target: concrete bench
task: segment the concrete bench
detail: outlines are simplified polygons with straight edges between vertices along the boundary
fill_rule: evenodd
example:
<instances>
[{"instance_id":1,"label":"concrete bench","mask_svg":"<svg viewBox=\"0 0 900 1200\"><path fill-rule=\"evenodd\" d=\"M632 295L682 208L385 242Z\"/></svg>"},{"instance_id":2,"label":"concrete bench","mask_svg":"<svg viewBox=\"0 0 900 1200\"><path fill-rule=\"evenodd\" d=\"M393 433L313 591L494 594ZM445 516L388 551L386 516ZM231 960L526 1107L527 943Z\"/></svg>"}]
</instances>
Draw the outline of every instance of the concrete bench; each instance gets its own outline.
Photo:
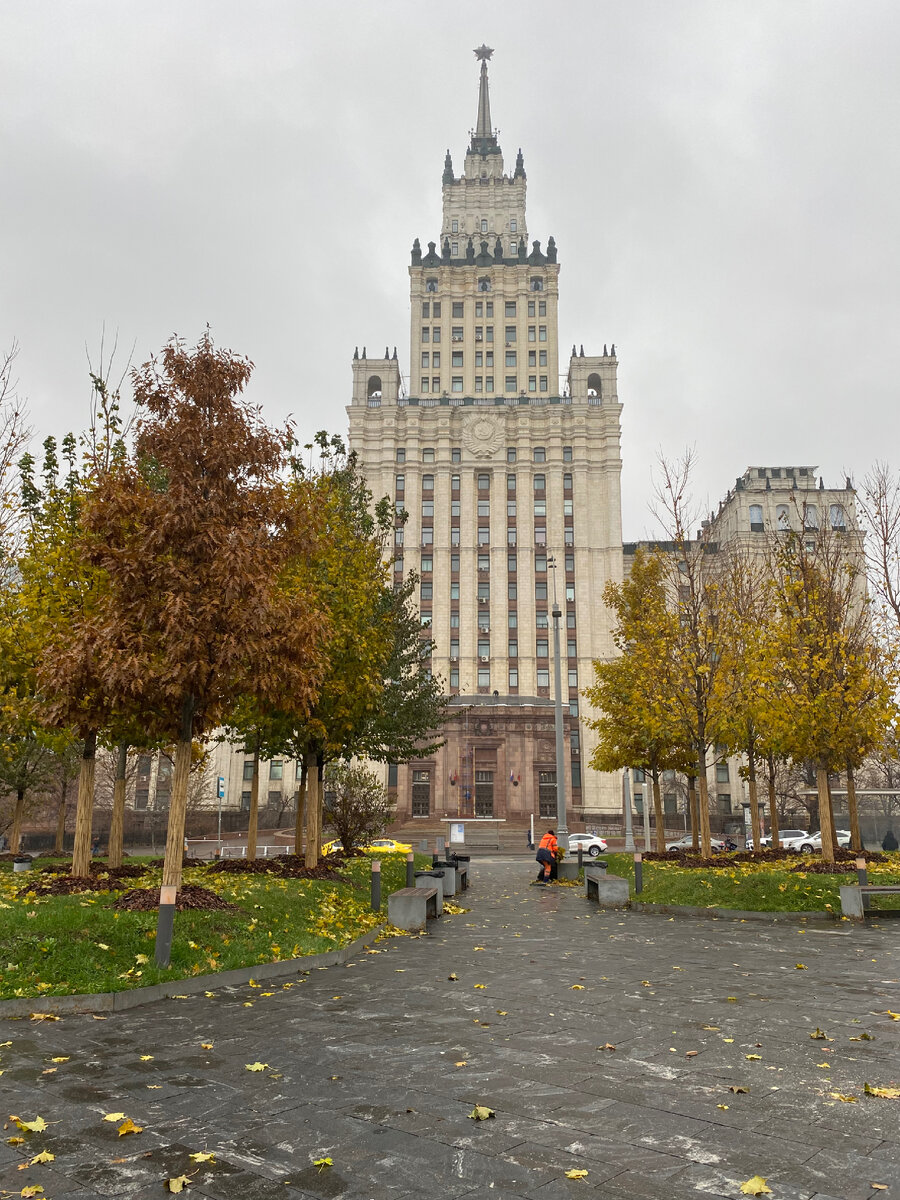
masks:
<instances>
[{"instance_id":1,"label":"concrete bench","mask_svg":"<svg viewBox=\"0 0 900 1200\"><path fill-rule=\"evenodd\" d=\"M441 916L443 912L443 902L445 894L445 877L443 871L433 871L418 871L414 873L414 887L422 889L434 888L437 892L436 915Z\"/></svg>"},{"instance_id":2,"label":"concrete bench","mask_svg":"<svg viewBox=\"0 0 900 1200\"><path fill-rule=\"evenodd\" d=\"M457 886L458 891L465 891L468 887L468 874L469 870L468 863L458 863L455 869Z\"/></svg>"},{"instance_id":3,"label":"concrete bench","mask_svg":"<svg viewBox=\"0 0 900 1200\"><path fill-rule=\"evenodd\" d=\"M868 906L866 902L870 896L882 894L895 895L900 894L900 885L867 885L858 885L840 886L840 893L842 915L851 919L861 921L865 919L865 913Z\"/></svg>"},{"instance_id":4,"label":"concrete bench","mask_svg":"<svg viewBox=\"0 0 900 1200\"><path fill-rule=\"evenodd\" d=\"M605 867L601 869L589 863L585 868L585 895L588 900L594 900L602 907L619 907L626 906L629 902L630 896L628 879L606 874Z\"/></svg>"},{"instance_id":5,"label":"concrete bench","mask_svg":"<svg viewBox=\"0 0 900 1200\"><path fill-rule=\"evenodd\" d=\"M424 929L428 918L437 918L439 888L414 887L402 889L390 894L388 898L388 918L391 925L410 932L418 932Z\"/></svg>"}]
</instances>

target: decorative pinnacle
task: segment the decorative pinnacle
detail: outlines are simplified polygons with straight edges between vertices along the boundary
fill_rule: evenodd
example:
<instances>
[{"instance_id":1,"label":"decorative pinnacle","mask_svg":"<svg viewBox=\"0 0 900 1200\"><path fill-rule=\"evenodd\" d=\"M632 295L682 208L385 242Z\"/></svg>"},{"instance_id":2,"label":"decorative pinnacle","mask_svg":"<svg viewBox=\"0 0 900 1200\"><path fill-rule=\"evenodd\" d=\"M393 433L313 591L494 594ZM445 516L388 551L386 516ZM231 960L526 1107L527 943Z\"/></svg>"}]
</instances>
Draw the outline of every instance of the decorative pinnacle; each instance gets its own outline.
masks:
<instances>
[{"instance_id":1,"label":"decorative pinnacle","mask_svg":"<svg viewBox=\"0 0 900 1200\"><path fill-rule=\"evenodd\" d=\"M493 53L493 49L488 47L484 43L478 48L474 49L474 54L479 61L486 61L490 59Z\"/></svg>"}]
</instances>

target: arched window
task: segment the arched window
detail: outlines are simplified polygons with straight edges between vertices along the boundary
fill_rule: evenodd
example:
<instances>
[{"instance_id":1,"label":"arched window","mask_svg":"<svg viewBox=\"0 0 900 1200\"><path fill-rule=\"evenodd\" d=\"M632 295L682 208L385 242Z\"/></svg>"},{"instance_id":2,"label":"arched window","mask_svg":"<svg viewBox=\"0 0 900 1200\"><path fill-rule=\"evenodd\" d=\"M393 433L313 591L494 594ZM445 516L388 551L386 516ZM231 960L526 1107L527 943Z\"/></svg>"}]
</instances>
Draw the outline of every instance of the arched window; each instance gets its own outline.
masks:
<instances>
[{"instance_id":1,"label":"arched window","mask_svg":"<svg viewBox=\"0 0 900 1200\"><path fill-rule=\"evenodd\" d=\"M779 531L790 531L790 516L788 504L779 504L776 509L776 513L777 527Z\"/></svg>"},{"instance_id":2,"label":"arched window","mask_svg":"<svg viewBox=\"0 0 900 1200\"><path fill-rule=\"evenodd\" d=\"M760 532L764 531L763 514L762 506L754 504L749 506L750 528L752 532Z\"/></svg>"},{"instance_id":3,"label":"arched window","mask_svg":"<svg viewBox=\"0 0 900 1200\"><path fill-rule=\"evenodd\" d=\"M804 528L808 530L817 530L819 527L817 506L814 504L808 504L804 506Z\"/></svg>"},{"instance_id":4,"label":"arched window","mask_svg":"<svg viewBox=\"0 0 900 1200\"><path fill-rule=\"evenodd\" d=\"M380 376L374 375L369 377L367 388L367 396L369 399L376 398L381 398L382 392L382 382Z\"/></svg>"},{"instance_id":5,"label":"arched window","mask_svg":"<svg viewBox=\"0 0 900 1200\"><path fill-rule=\"evenodd\" d=\"M829 515L831 528L836 531L846 531L846 523L844 511L840 504L831 504L829 511Z\"/></svg>"},{"instance_id":6,"label":"arched window","mask_svg":"<svg viewBox=\"0 0 900 1200\"><path fill-rule=\"evenodd\" d=\"M588 377L587 383L588 393L589 396L600 397L602 393L602 387L601 378L598 373L591 373Z\"/></svg>"}]
</instances>

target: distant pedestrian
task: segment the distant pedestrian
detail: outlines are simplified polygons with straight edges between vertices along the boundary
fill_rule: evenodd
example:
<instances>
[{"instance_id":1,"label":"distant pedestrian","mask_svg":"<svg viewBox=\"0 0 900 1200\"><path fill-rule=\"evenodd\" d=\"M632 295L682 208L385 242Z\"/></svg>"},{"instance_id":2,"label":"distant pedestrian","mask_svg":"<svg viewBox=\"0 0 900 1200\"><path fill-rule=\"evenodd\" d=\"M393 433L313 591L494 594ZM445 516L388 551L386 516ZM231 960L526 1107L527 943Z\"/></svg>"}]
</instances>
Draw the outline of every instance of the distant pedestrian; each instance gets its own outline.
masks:
<instances>
[{"instance_id":1,"label":"distant pedestrian","mask_svg":"<svg viewBox=\"0 0 900 1200\"><path fill-rule=\"evenodd\" d=\"M892 828L889 828L882 842L882 849L886 851L896 851L900 846Z\"/></svg>"},{"instance_id":2,"label":"distant pedestrian","mask_svg":"<svg viewBox=\"0 0 900 1200\"><path fill-rule=\"evenodd\" d=\"M526 836L527 848L530 850L534 850L534 844L532 838L531 830L529 828L526 832Z\"/></svg>"},{"instance_id":3,"label":"distant pedestrian","mask_svg":"<svg viewBox=\"0 0 900 1200\"><path fill-rule=\"evenodd\" d=\"M536 855L536 859L541 865L539 873L535 882L542 885L550 882L552 867L554 863L558 845L557 839L553 830L549 829L542 837Z\"/></svg>"}]
</instances>

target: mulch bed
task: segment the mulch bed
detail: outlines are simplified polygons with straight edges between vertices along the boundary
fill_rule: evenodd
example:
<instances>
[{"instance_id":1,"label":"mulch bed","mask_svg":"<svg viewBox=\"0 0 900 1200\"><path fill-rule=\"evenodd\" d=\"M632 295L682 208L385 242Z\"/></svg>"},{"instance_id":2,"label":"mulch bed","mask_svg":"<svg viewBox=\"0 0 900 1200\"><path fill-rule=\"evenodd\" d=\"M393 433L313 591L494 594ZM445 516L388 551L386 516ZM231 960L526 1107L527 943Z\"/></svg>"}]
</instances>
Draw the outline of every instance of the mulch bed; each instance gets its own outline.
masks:
<instances>
[{"instance_id":1,"label":"mulch bed","mask_svg":"<svg viewBox=\"0 0 900 1200\"><path fill-rule=\"evenodd\" d=\"M202 858L184 856L182 860L182 868L196 867L200 867L207 864L207 860ZM164 866L165 858L148 859L146 864L148 867L161 868Z\"/></svg>"},{"instance_id":2,"label":"mulch bed","mask_svg":"<svg viewBox=\"0 0 900 1200\"><path fill-rule=\"evenodd\" d=\"M114 869L102 861L92 860L89 869L91 875L109 875L121 879L138 877L145 873L145 868L131 864L124 864ZM50 863L39 868L41 873L50 874L64 874L69 872L70 867L63 863Z\"/></svg>"},{"instance_id":3,"label":"mulch bed","mask_svg":"<svg viewBox=\"0 0 900 1200\"><path fill-rule=\"evenodd\" d=\"M286 854L267 858L243 859L221 859L206 865L210 873L237 874L270 874L285 878L315 879L336 882L346 882L345 877L337 873L344 863L337 856L329 855L327 863L321 862L314 868L306 868L304 856Z\"/></svg>"},{"instance_id":4,"label":"mulch bed","mask_svg":"<svg viewBox=\"0 0 900 1200\"><path fill-rule=\"evenodd\" d=\"M17 896L24 896L30 893L39 896L64 895L86 892L107 892L123 888L127 885L109 873L86 876L72 876L67 874L38 877L35 882L24 884L17 892Z\"/></svg>"},{"instance_id":5,"label":"mulch bed","mask_svg":"<svg viewBox=\"0 0 900 1200\"><path fill-rule=\"evenodd\" d=\"M794 873L846 873L853 870L857 852L842 848L836 851L834 864L825 863L820 859L805 855L799 856L795 853L782 849L764 849L759 852L741 851L728 854L720 853L707 859L686 850L664 852L649 852L643 855L644 862L667 862L689 869L726 868L734 864L775 863L800 863L790 869ZM890 861L885 854L865 850L864 854L868 862L879 863Z\"/></svg>"},{"instance_id":6,"label":"mulch bed","mask_svg":"<svg viewBox=\"0 0 900 1200\"><path fill-rule=\"evenodd\" d=\"M239 911L239 907L212 891L197 885L185 885L178 890L175 909L181 911L188 909ZM114 909L132 911L152 911L159 908L160 888L132 889L117 898L112 905Z\"/></svg>"}]
</instances>

